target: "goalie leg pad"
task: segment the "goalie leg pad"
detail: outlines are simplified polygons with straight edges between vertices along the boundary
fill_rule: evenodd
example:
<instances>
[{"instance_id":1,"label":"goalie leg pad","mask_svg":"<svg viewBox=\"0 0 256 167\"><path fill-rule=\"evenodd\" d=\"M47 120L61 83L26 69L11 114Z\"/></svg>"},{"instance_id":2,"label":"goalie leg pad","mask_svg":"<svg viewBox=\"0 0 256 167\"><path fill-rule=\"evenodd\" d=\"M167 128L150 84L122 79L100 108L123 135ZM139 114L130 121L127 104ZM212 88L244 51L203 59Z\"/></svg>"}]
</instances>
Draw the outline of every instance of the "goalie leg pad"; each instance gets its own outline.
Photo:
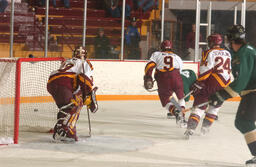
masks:
<instances>
[{"instance_id":1,"label":"goalie leg pad","mask_svg":"<svg viewBox=\"0 0 256 167\"><path fill-rule=\"evenodd\" d=\"M79 117L80 113L81 107L76 106L76 105L72 103L69 105L63 106L60 110L57 115L57 122L54 128L54 132L53 137L55 140L66 141L77 141L78 139L76 133L76 123Z\"/></svg>"}]
</instances>

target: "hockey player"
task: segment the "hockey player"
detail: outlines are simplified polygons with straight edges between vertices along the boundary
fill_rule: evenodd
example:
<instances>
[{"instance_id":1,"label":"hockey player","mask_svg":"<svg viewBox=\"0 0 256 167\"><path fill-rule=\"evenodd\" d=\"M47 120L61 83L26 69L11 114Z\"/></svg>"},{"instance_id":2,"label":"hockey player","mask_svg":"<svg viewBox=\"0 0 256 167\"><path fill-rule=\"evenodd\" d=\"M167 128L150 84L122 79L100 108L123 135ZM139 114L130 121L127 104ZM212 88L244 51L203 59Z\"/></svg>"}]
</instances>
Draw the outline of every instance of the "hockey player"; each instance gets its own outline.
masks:
<instances>
[{"instance_id":1,"label":"hockey player","mask_svg":"<svg viewBox=\"0 0 256 167\"><path fill-rule=\"evenodd\" d=\"M63 141L70 142L78 140L76 132L76 123L80 115L80 111L84 105L88 105L87 106L91 112L95 113L98 109L94 91L93 90L93 81L92 74L93 68L90 62L86 60L87 50L83 47L79 47L74 50L72 58L67 60L63 62L58 70L53 71L50 75L47 85L47 90L52 96L55 102L59 109L59 111L57 114L57 122L55 125L54 130L53 139L57 141Z\"/></svg>"},{"instance_id":2,"label":"hockey player","mask_svg":"<svg viewBox=\"0 0 256 167\"><path fill-rule=\"evenodd\" d=\"M180 74L181 70L182 72L182 67L183 63L180 57L174 53L172 51L172 42L168 40L166 40L161 43L161 51L154 52L151 56L151 57L145 68L144 83L144 87L148 90L153 88L153 84L154 84L152 76L152 72L154 68L156 68L155 72L154 77L157 83L158 89L158 95L159 95L162 106L166 108L168 111L172 112L174 104L169 100L172 95L174 91L176 95L177 96L179 105L184 109L185 107L185 100L183 99L184 95L182 78ZM177 119L181 119L177 116L180 114L176 113L175 114Z\"/></svg>"},{"instance_id":3,"label":"hockey player","mask_svg":"<svg viewBox=\"0 0 256 167\"><path fill-rule=\"evenodd\" d=\"M233 51L232 60L232 72L234 79L230 85L224 89L217 92L210 98L212 105L218 105L222 104L227 98L235 97L239 92L241 99L236 115L235 126L244 136L248 146L251 153L254 157L250 160L246 161L247 166L252 164L256 167L256 128L255 124L256 118L256 60L256 50L251 46L246 43L245 36L245 30L243 26L239 25L234 25L228 29L227 37Z\"/></svg>"},{"instance_id":4,"label":"hockey player","mask_svg":"<svg viewBox=\"0 0 256 167\"><path fill-rule=\"evenodd\" d=\"M231 56L230 52L220 47L222 42L222 38L220 34L213 34L207 37L209 50L203 51L199 71L199 75L197 81L191 86L191 90L193 91L192 95L194 96L194 101L193 106L195 109L191 111L191 113L188 120L187 129L184 135L188 139L194 132L197 127L201 117L202 117L208 105L207 104L200 107L194 107L201 104L207 102L211 94L215 93L217 91L226 87L230 84L231 80L231 74L230 76L231 68ZM215 106L210 105L205 115L202 126L201 131L203 134L209 131L209 128L212 124L216 118L220 107L220 105Z\"/></svg>"},{"instance_id":5,"label":"hockey player","mask_svg":"<svg viewBox=\"0 0 256 167\"><path fill-rule=\"evenodd\" d=\"M192 70L188 69L183 69L181 73L181 75L183 83L184 94L186 95L190 93L190 88L192 84L196 81L197 77L196 73ZM177 113L177 111L175 111L175 106L172 106L172 107L168 113L167 114L167 118L170 118L175 117L175 113ZM187 102L188 102L190 98L190 95L189 95L184 99L186 103Z\"/></svg>"}]
</instances>

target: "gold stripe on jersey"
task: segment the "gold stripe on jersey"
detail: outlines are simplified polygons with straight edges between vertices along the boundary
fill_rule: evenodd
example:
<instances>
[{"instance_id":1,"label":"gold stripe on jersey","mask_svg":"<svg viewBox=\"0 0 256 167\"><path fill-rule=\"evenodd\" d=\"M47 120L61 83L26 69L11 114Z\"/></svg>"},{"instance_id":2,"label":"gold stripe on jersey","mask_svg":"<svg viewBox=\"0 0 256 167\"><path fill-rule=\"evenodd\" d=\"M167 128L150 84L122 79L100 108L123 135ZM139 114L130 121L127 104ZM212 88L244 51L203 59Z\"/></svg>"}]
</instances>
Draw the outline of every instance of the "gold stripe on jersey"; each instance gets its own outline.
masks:
<instances>
[{"instance_id":1,"label":"gold stripe on jersey","mask_svg":"<svg viewBox=\"0 0 256 167\"><path fill-rule=\"evenodd\" d=\"M148 72L151 68L155 68L156 64L155 62L150 62L146 65L145 70L145 74L146 76Z\"/></svg>"},{"instance_id":2,"label":"gold stripe on jersey","mask_svg":"<svg viewBox=\"0 0 256 167\"><path fill-rule=\"evenodd\" d=\"M212 73L211 72L211 71L207 72L202 76L199 76L197 80L200 81L206 80Z\"/></svg>"},{"instance_id":3,"label":"gold stripe on jersey","mask_svg":"<svg viewBox=\"0 0 256 167\"><path fill-rule=\"evenodd\" d=\"M212 69L211 69L207 71L201 74L201 72L199 75L197 80L200 81L206 80L212 73Z\"/></svg>"},{"instance_id":4,"label":"gold stripe on jersey","mask_svg":"<svg viewBox=\"0 0 256 167\"><path fill-rule=\"evenodd\" d=\"M85 77L81 75L78 75L78 79L86 85L90 87L90 89L92 89L92 85L93 85L91 81L90 81L88 77Z\"/></svg>"},{"instance_id":5,"label":"gold stripe on jersey","mask_svg":"<svg viewBox=\"0 0 256 167\"><path fill-rule=\"evenodd\" d=\"M90 61L86 60L86 61L90 67L91 69L92 71L93 69L93 67Z\"/></svg>"},{"instance_id":6,"label":"gold stripe on jersey","mask_svg":"<svg viewBox=\"0 0 256 167\"><path fill-rule=\"evenodd\" d=\"M212 50L209 50L202 53L202 59L201 63L203 64L207 58L208 57L208 53Z\"/></svg>"},{"instance_id":7,"label":"gold stripe on jersey","mask_svg":"<svg viewBox=\"0 0 256 167\"><path fill-rule=\"evenodd\" d=\"M174 70L174 67L170 68L168 70L164 69L159 70L157 71L164 72L170 71Z\"/></svg>"},{"instance_id":8,"label":"gold stripe on jersey","mask_svg":"<svg viewBox=\"0 0 256 167\"><path fill-rule=\"evenodd\" d=\"M62 77L66 77L71 78L75 81L73 82L76 82L76 74L61 74L59 75L55 75L51 77L50 78L48 81L48 83L52 82L52 81Z\"/></svg>"},{"instance_id":9,"label":"gold stripe on jersey","mask_svg":"<svg viewBox=\"0 0 256 167\"><path fill-rule=\"evenodd\" d=\"M231 82L230 78L228 81L225 81L223 78L222 80L222 76L221 78L218 74L214 73L212 75L218 82L222 87L227 87Z\"/></svg>"}]
</instances>

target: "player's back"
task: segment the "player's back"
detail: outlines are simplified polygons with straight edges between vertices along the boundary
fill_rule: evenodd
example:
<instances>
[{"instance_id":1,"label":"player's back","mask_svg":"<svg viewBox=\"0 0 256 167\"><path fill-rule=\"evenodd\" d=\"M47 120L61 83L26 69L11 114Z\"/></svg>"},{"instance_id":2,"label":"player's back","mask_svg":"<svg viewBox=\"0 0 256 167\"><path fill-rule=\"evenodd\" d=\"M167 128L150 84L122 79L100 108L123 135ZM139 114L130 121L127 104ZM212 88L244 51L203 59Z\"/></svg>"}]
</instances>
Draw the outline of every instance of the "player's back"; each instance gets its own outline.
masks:
<instances>
[{"instance_id":1,"label":"player's back","mask_svg":"<svg viewBox=\"0 0 256 167\"><path fill-rule=\"evenodd\" d=\"M215 49L211 49L207 51L205 51L204 55L203 55L199 71L200 73L200 75L210 73L219 81L225 81L226 84L230 79L231 77L230 72L231 74L231 56L230 52L222 48L217 48Z\"/></svg>"},{"instance_id":2,"label":"player's back","mask_svg":"<svg viewBox=\"0 0 256 167\"><path fill-rule=\"evenodd\" d=\"M182 61L180 57L174 53L170 51L166 52L154 52L150 59L152 61L156 63L156 69L162 72L171 71L174 69L182 69Z\"/></svg>"}]
</instances>

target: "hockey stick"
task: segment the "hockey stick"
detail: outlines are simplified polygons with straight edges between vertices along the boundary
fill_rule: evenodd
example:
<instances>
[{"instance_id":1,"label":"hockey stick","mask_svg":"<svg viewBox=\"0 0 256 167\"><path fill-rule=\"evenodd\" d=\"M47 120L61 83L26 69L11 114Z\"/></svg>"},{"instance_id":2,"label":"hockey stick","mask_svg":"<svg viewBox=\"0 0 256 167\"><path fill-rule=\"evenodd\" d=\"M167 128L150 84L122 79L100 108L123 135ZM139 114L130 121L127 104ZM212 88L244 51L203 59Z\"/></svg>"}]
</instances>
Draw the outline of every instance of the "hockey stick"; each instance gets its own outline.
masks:
<instances>
[{"instance_id":1,"label":"hockey stick","mask_svg":"<svg viewBox=\"0 0 256 167\"><path fill-rule=\"evenodd\" d=\"M172 102L175 107L180 111L182 111L182 109L180 105L172 95L170 98L170 102ZM192 91L189 92L189 93L184 96L181 100L186 98L194 92Z\"/></svg>"},{"instance_id":2,"label":"hockey stick","mask_svg":"<svg viewBox=\"0 0 256 167\"><path fill-rule=\"evenodd\" d=\"M87 109L88 123L89 133L89 137L91 137L91 126L90 115L88 106L87 105ZM82 59L83 64L82 65L83 74L85 75L84 65L84 61L86 60ZM84 84L85 82L85 77L84 79Z\"/></svg>"},{"instance_id":3,"label":"hockey stick","mask_svg":"<svg viewBox=\"0 0 256 167\"><path fill-rule=\"evenodd\" d=\"M256 92L256 89L251 89L253 90L247 90L241 91L240 95L243 96L253 92Z\"/></svg>"},{"instance_id":4,"label":"hockey stick","mask_svg":"<svg viewBox=\"0 0 256 167\"><path fill-rule=\"evenodd\" d=\"M89 108L87 106L87 114L88 118L89 132L89 137L91 137L91 124L90 117Z\"/></svg>"},{"instance_id":5,"label":"hockey stick","mask_svg":"<svg viewBox=\"0 0 256 167\"><path fill-rule=\"evenodd\" d=\"M194 92L192 91L189 92L189 93L185 95L183 99L187 98L189 96Z\"/></svg>"},{"instance_id":6,"label":"hockey stick","mask_svg":"<svg viewBox=\"0 0 256 167\"><path fill-rule=\"evenodd\" d=\"M158 89L145 89L149 92L151 92L158 91Z\"/></svg>"},{"instance_id":7,"label":"hockey stick","mask_svg":"<svg viewBox=\"0 0 256 167\"><path fill-rule=\"evenodd\" d=\"M176 108L178 110L181 112L182 112L182 109L180 105L172 95L170 98L170 102L173 103L173 104Z\"/></svg>"}]
</instances>

